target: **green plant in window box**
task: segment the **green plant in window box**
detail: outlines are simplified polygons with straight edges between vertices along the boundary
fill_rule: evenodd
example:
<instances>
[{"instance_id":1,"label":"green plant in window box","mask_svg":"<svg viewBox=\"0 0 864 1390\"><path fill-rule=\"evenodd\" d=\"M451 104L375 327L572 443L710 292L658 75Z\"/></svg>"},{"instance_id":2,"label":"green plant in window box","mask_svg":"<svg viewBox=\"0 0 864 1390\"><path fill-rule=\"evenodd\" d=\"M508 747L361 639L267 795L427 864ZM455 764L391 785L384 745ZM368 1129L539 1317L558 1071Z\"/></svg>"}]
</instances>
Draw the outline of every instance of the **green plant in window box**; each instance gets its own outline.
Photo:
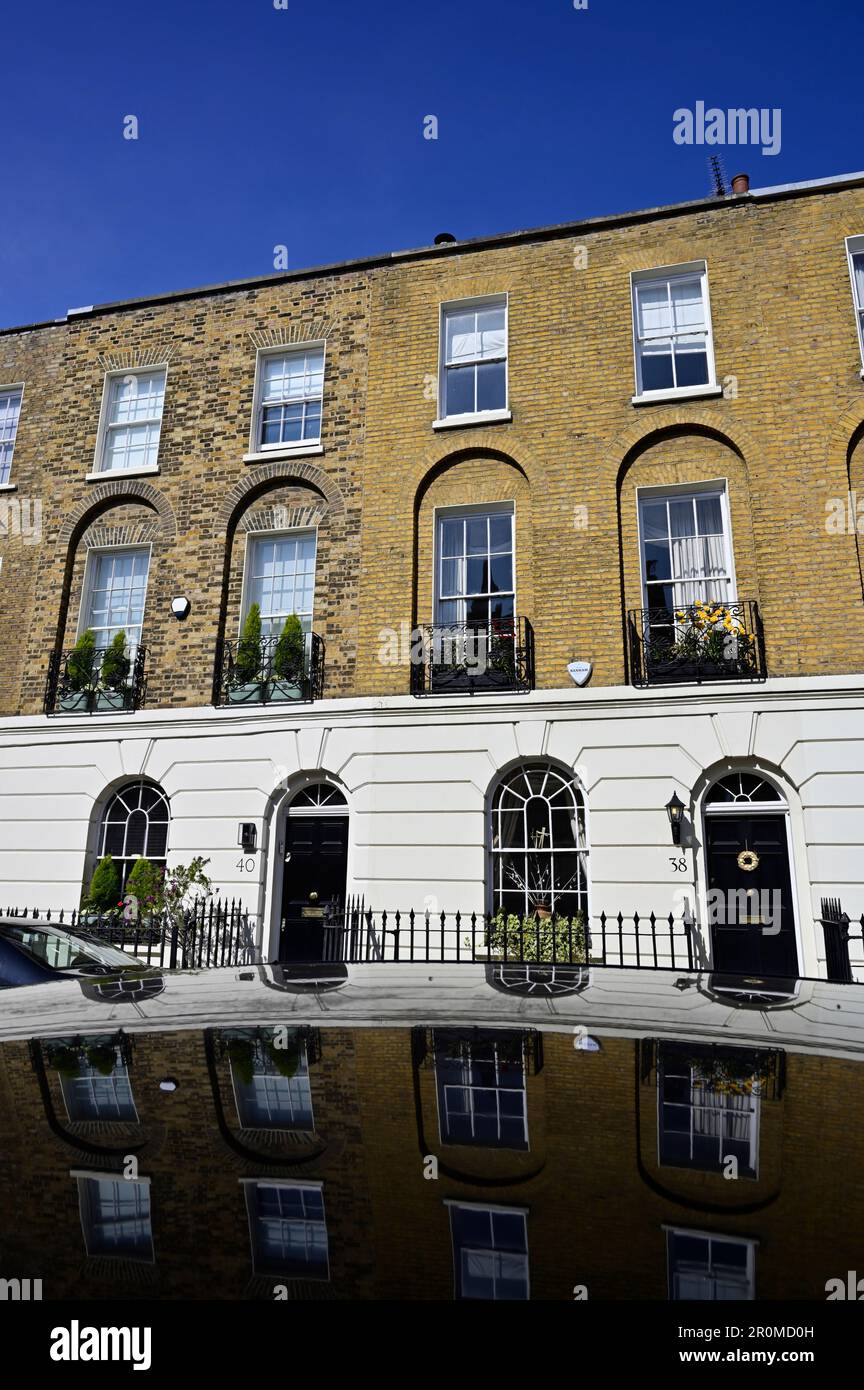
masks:
<instances>
[{"instance_id":1,"label":"green plant in window box","mask_svg":"<svg viewBox=\"0 0 864 1390\"><path fill-rule=\"evenodd\" d=\"M108 1044L93 1044L87 1048L85 1056L88 1064L101 1075L108 1076L114 1072L117 1060L115 1047Z\"/></svg>"},{"instance_id":2,"label":"green plant in window box","mask_svg":"<svg viewBox=\"0 0 864 1390\"><path fill-rule=\"evenodd\" d=\"M59 700L60 708L65 712L75 712L89 709L96 680L95 634L92 629L87 629L78 638L67 659L64 685Z\"/></svg>"},{"instance_id":3,"label":"green plant in window box","mask_svg":"<svg viewBox=\"0 0 864 1390\"><path fill-rule=\"evenodd\" d=\"M487 924L487 945L490 956L515 962L540 963L587 964L585 921L583 913L577 913L570 917L555 914L549 917L531 916L524 917L499 911Z\"/></svg>"},{"instance_id":4,"label":"green plant in window box","mask_svg":"<svg viewBox=\"0 0 864 1390\"><path fill-rule=\"evenodd\" d=\"M79 1048L67 1043L58 1043L49 1045L46 1049L46 1056L49 1066L55 1070L65 1079L69 1080L77 1078L81 1071L81 1054Z\"/></svg>"},{"instance_id":5,"label":"green plant in window box","mask_svg":"<svg viewBox=\"0 0 864 1390\"><path fill-rule=\"evenodd\" d=\"M96 708L126 708L129 695L128 681L131 668L131 660L126 651L126 633L120 630L113 638L103 657L100 675L100 689L97 695Z\"/></svg>"},{"instance_id":6,"label":"green plant in window box","mask_svg":"<svg viewBox=\"0 0 864 1390\"><path fill-rule=\"evenodd\" d=\"M267 1040L266 1048L267 1054L281 1076L289 1079L295 1076L300 1065L301 1057L301 1046L297 1037L286 1047L278 1047L274 1039Z\"/></svg>"},{"instance_id":7,"label":"green plant in window box","mask_svg":"<svg viewBox=\"0 0 864 1390\"><path fill-rule=\"evenodd\" d=\"M273 660L273 673L275 677L270 692L270 699L275 700L302 699L305 681L305 636L299 616L292 613L286 620L282 631L276 644Z\"/></svg>"},{"instance_id":8,"label":"green plant in window box","mask_svg":"<svg viewBox=\"0 0 864 1390\"><path fill-rule=\"evenodd\" d=\"M262 635L260 606L253 602L245 618L233 667L229 676L228 699L233 703L260 703L264 699L265 683L262 677Z\"/></svg>"},{"instance_id":9,"label":"green plant in window box","mask_svg":"<svg viewBox=\"0 0 864 1390\"><path fill-rule=\"evenodd\" d=\"M254 1075L255 1045L249 1038L233 1037L227 1041L226 1051L229 1058L234 1076L244 1085L251 1085Z\"/></svg>"}]
</instances>

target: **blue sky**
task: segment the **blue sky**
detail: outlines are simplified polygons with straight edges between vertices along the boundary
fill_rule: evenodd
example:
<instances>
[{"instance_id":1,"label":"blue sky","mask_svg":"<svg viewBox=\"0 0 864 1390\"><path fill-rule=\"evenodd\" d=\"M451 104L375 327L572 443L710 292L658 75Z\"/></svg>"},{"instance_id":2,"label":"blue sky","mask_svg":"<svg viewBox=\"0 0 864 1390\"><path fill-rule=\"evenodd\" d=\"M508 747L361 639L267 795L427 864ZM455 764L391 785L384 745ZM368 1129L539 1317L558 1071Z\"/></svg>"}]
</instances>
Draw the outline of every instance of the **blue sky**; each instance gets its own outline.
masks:
<instances>
[{"instance_id":1,"label":"blue sky","mask_svg":"<svg viewBox=\"0 0 864 1390\"><path fill-rule=\"evenodd\" d=\"M61 317L72 307L271 272L274 245L287 245L289 269L429 243L442 230L469 237L701 197L710 188L705 147L675 145L672 115L681 106L781 108L782 148L774 157L749 147L721 149L728 175L748 169L755 187L864 168L861 110L864 10L860 0L592 0L579 12L569 0L294 0L278 11L272 0L44 0L6 8L0 36L0 119L4 131L2 223L0 227L0 326ZM138 117L138 140L122 138L126 115ZM438 140L422 138L426 115L438 117Z\"/></svg>"}]
</instances>

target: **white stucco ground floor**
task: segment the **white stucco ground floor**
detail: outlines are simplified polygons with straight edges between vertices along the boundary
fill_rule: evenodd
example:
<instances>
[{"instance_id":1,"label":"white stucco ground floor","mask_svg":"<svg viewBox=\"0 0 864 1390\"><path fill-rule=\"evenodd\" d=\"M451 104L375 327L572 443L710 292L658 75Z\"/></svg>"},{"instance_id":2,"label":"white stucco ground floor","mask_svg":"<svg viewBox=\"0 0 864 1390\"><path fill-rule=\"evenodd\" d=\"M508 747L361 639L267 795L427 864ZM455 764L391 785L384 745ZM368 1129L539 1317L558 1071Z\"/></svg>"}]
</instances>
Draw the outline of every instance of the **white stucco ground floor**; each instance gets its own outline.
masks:
<instances>
[{"instance_id":1,"label":"white stucco ground floor","mask_svg":"<svg viewBox=\"0 0 864 1390\"><path fill-rule=\"evenodd\" d=\"M787 949L777 972L815 978L826 974L820 902L834 897L855 921L864 911L864 677L845 676L638 690L622 687L510 695L320 701L314 704L9 719L0 726L0 908L75 909L101 853L153 856L159 834L169 865L203 855L221 897L240 899L255 919L265 960L284 949L287 904L359 897L375 912L528 912L550 890L555 911L584 911L593 925L605 915L692 913L710 967L712 891L749 892L755 907L742 921L767 941L768 960L778 933ZM679 845L675 844L667 807L674 794L684 804ZM732 966L756 969L761 958L748 957L739 932ZM163 815L168 827L147 843L147 817ZM774 928L773 892L782 895L783 933ZM133 794L140 785L156 789L141 810ZM164 813L154 808L156 792L164 796ZM124 810L115 799L131 788Z\"/></svg>"}]
</instances>

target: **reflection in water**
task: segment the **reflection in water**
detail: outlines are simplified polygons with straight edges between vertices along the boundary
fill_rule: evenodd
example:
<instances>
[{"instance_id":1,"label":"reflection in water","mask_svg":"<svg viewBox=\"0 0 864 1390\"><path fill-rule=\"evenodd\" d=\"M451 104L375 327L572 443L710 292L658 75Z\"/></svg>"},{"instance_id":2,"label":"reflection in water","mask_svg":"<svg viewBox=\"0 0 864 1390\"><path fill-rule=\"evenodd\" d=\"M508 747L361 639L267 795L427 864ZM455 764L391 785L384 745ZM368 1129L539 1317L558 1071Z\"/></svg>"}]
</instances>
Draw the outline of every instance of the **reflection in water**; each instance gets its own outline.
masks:
<instances>
[{"instance_id":1,"label":"reflection in water","mask_svg":"<svg viewBox=\"0 0 864 1390\"><path fill-rule=\"evenodd\" d=\"M115 1031L0 1043L0 1277L42 1278L45 1299L158 1298L514 1299L571 1300L578 1285L593 1299L824 1299L826 1283L857 1267L864 1230L864 1198L858 1177L864 1158L860 1063L841 1057L604 1034L599 1050L581 1048L569 1028L330 1026L233 1024L203 1030L129 1031L136 1015L121 1011ZM168 1074L178 1082L174 1091L159 1089Z\"/></svg>"}]
</instances>

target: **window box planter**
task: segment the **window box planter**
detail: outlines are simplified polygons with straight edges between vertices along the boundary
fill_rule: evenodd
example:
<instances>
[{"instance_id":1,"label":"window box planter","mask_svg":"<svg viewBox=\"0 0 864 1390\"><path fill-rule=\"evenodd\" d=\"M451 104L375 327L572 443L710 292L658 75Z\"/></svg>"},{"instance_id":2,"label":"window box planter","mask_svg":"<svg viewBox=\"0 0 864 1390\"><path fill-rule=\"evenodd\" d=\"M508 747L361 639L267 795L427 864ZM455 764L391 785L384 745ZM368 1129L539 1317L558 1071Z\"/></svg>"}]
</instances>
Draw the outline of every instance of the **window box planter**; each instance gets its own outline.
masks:
<instances>
[{"instance_id":1,"label":"window box planter","mask_svg":"<svg viewBox=\"0 0 864 1390\"><path fill-rule=\"evenodd\" d=\"M101 689L96 693L94 706L96 710L122 710L128 708L130 703L131 690L128 686L117 689Z\"/></svg>"},{"instance_id":2,"label":"window box planter","mask_svg":"<svg viewBox=\"0 0 864 1390\"><path fill-rule=\"evenodd\" d=\"M267 686L267 682L247 682L238 685L230 686L227 691L227 701L232 704L259 704L265 701Z\"/></svg>"},{"instance_id":3,"label":"window box planter","mask_svg":"<svg viewBox=\"0 0 864 1390\"><path fill-rule=\"evenodd\" d=\"M90 712L92 696L91 692L83 691L79 692L71 692L60 696L57 701L57 708L64 713L71 713Z\"/></svg>"},{"instance_id":4,"label":"window box planter","mask_svg":"<svg viewBox=\"0 0 864 1390\"><path fill-rule=\"evenodd\" d=\"M301 700L305 697L303 687L300 682L277 679L271 684L267 699L271 701L282 701Z\"/></svg>"}]
</instances>

